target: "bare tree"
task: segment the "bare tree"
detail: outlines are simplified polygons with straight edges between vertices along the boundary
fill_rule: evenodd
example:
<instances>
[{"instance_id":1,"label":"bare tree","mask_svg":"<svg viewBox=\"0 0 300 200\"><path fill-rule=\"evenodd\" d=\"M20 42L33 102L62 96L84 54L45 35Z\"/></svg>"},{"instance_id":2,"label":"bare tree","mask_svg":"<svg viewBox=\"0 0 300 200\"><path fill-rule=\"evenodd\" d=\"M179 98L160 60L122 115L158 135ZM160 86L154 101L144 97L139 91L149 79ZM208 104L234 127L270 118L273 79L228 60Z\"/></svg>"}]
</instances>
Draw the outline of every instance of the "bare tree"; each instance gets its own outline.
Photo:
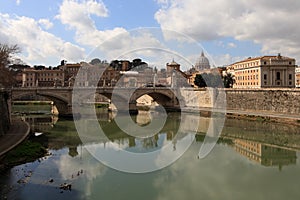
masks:
<instances>
[{"instance_id":1,"label":"bare tree","mask_svg":"<svg viewBox=\"0 0 300 200\"><path fill-rule=\"evenodd\" d=\"M20 47L19 49L18 45L13 45L1 44L0 42L0 86L9 87L13 85L14 84L15 80L11 72L9 71L8 66L10 64L12 55L20 52Z\"/></svg>"}]
</instances>

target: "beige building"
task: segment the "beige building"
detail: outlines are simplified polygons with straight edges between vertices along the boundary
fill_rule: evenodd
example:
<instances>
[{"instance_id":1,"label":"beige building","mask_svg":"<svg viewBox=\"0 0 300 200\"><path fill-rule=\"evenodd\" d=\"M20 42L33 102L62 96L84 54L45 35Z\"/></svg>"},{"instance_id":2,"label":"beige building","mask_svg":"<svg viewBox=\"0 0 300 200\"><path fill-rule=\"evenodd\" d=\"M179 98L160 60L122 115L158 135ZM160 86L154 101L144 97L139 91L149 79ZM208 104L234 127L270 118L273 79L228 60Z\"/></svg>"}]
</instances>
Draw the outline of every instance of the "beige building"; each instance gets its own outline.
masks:
<instances>
[{"instance_id":1,"label":"beige building","mask_svg":"<svg viewBox=\"0 0 300 200\"><path fill-rule=\"evenodd\" d=\"M166 82L168 86L175 87L185 87L189 86L188 82L189 78L189 75L188 75L182 71L181 72L180 65L181 64L179 64L173 60L172 61L171 63L166 63Z\"/></svg>"},{"instance_id":2,"label":"beige building","mask_svg":"<svg viewBox=\"0 0 300 200\"><path fill-rule=\"evenodd\" d=\"M295 71L295 79L296 87L300 87L300 67L297 67Z\"/></svg>"},{"instance_id":3,"label":"beige building","mask_svg":"<svg viewBox=\"0 0 300 200\"><path fill-rule=\"evenodd\" d=\"M52 70L54 69L35 70L35 69L30 68L28 69L24 69L23 73L22 74L22 87L47 87L60 86L64 86L64 75L65 75L64 71L58 69Z\"/></svg>"},{"instance_id":4,"label":"beige building","mask_svg":"<svg viewBox=\"0 0 300 200\"><path fill-rule=\"evenodd\" d=\"M278 87L276 88L291 87L295 87L295 67L296 69L295 59L287 57L284 57L279 54L276 56L265 56L253 58L249 57L249 58L232 64L227 68L233 70L235 81L233 88L271 88Z\"/></svg>"}]
</instances>

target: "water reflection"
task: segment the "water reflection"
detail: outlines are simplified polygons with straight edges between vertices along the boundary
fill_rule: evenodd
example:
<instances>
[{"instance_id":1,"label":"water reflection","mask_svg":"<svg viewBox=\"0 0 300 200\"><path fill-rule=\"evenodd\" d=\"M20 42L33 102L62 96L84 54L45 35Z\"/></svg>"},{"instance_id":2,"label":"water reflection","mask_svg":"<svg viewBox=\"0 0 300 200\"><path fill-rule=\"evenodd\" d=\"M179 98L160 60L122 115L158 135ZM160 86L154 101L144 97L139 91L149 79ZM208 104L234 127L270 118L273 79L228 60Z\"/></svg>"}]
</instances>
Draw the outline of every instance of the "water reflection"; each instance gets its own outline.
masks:
<instances>
[{"instance_id":1,"label":"water reflection","mask_svg":"<svg viewBox=\"0 0 300 200\"><path fill-rule=\"evenodd\" d=\"M58 116L54 115L34 115L32 116L28 115L30 116L25 116L21 117L22 119L30 124L31 131L34 132L46 132L51 131L51 130L57 122L58 120Z\"/></svg>"},{"instance_id":2,"label":"water reflection","mask_svg":"<svg viewBox=\"0 0 300 200\"><path fill-rule=\"evenodd\" d=\"M88 137L89 143L84 146L78 135L74 123L68 120L59 119L53 120L52 116L44 116L37 119L26 119L35 123L34 128L39 131L43 130L45 134L36 138L48 146L52 155L30 164L17 166L6 174L1 174L1 181L14 188L7 196L13 199L159 199L276 199L284 199L287 195L291 199L298 199L300 193L298 187L300 177L298 159L298 150L300 146L300 136L298 127L281 124L233 119L227 119L221 137L212 152L204 159L197 159L197 155L212 119L208 117L201 117L191 114L184 114L181 119L177 113L169 114L166 124L159 133L147 138L139 138L126 134L116 126L112 116L106 114L98 115L99 125L104 129L108 139ZM176 153L179 147L178 142L185 139L192 140L196 139L188 151L177 161L172 165L157 172L138 175L123 173L110 169L93 158L86 149L87 145L103 150L113 148L122 148L128 151L141 153L154 151L167 143L172 146L169 155ZM20 185L16 182L24 175L22 169L33 172L27 184ZM139 125L147 124L150 116L146 115L133 117ZM72 191L65 191L60 194L59 185L64 182L72 184ZM197 124L198 134L188 134L194 129ZM177 133L181 123L185 134ZM86 126L90 126L89 118L83 119ZM276 170L277 166L282 171ZM50 183L51 178L54 182Z\"/></svg>"},{"instance_id":3,"label":"water reflection","mask_svg":"<svg viewBox=\"0 0 300 200\"><path fill-rule=\"evenodd\" d=\"M229 145L233 145L237 152L261 163L267 166L274 165L275 161L268 161L268 159L263 159L266 155L280 158L285 154L292 158L290 163L295 163L296 153L290 149L298 150L300 147L300 133L297 127L286 125L253 121L230 119L226 119L225 125L219 143L223 141ZM176 150L176 146L177 140L180 140L186 136L186 134L178 134L180 124L184 133L190 133L196 129L192 126L199 125L196 127L197 132L196 139L199 142L203 142L205 136L209 128L209 123L217 123L216 119L213 120L209 117L201 117L197 115L189 114L183 114L182 119L177 113L170 113L164 126L159 133L149 137L134 137L123 132L114 121L115 113L106 112L98 113L97 114L99 124L108 138L95 138L87 136L86 141L91 144L95 143L103 144L104 148L108 142L112 142L119 146L130 151L136 152L141 151L152 151L162 146L164 141L173 143L173 149ZM81 138L79 138L75 127L73 121L58 119L58 117L53 115L34 115L21 117L30 124L33 132L40 131L46 133L47 145L50 149L59 149L69 147L69 154L73 157L78 156L77 146L82 145ZM148 124L151 120L151 116L150 112L144 111L131 118L137 123L142 126ZM91 129L91 120L87 118L81 119L85 125L87 131Z\"/></svg>"},{"instance_id":4,"label":"water reflection","mask_svg":"<svg viewBox=\"0 0 300 200\"><path fill-rule=\"evenodd\" d=\"M296 164L297 157L296 155L296 151L294 151L287 149L272 146L272 145L268 144L264 144L257 142L247 140L239 139L234 139L234 148L237 152L255 162L259 163L264 166L278 166L280 171L284 165Z\"/></svg>"}]
</instances>

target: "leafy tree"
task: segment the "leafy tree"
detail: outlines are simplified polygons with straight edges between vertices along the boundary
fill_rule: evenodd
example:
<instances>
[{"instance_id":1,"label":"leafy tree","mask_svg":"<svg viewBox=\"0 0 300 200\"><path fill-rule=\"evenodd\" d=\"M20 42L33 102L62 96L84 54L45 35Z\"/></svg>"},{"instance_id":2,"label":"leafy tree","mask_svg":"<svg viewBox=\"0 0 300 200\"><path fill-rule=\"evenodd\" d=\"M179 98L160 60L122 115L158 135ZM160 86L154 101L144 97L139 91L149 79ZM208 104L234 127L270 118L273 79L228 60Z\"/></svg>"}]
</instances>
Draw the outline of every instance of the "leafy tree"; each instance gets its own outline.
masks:
<instances>
[{"instance_id":1,"label":"leafy tree","mask_svg":"<svg viewBox=\"0 0 300 200\"><path fill-rule=\"evenodd\" d=\"M61 60L61 64L59 65L63 66L68 62L65 60Z\"/></svg>"},{"instance_id":2,"label":"leafy tree","mask_svg":"<svg viewBox=\"0 0 300 200\"><path fill-rule=\"evenodd\" d=\"M45 68L45 66L41 65L34 65L34 69L37 70L44 70Z\"/></svg>"},{"instance_id":3,"label":"leafy tree","mask_svg":"<svg viewBox=\"0 0 300 200\"><path fill-rule=\"evenodd\" d=\"M194 81L194 84L199 87L206 87L207 85L202 75L203 74L197 74Z\"/></svg>"},{"instance_id":4,"label":"leafy tree","mask_svg":"<svg viewBox=\"0 0 300 200\"><path fill-rule=\"evenodd\" d=\"M235 82L234 77L231 73L225 73L227 74L223 76L223 81L225 89L226 88L232 88L232 87L234 83Z\"/></svg>"},{"instance_id":5,"label":"leafy tree","mask_svg":"<svg viewBox=\"0 0 300 200\"><path fill-rule=\"evenodd\" d=\"M15 81L14 77L13 76L8 67L8 66L11 62L12 53L13 54L15 54L20 52L20 48L16 45L9 46L9 45L0 43L0 85L4 86L5 87L9 87L13 85Z\"/></svg>"},{"instance_id":6,"label":"leafy tree","mask_svg":"<svg viewBox=\"0 0 300 200\"><path fill-rule=\"evenodd\" d=\"M99 58L95 58L91 60L90 64L95 65L101 64L101 60Z\"/></svg>"},{"instance_id":7,"label":"leafy tree","mask_svg":"<svg viewBox=\"0 0 300 200\"><path fill-rule=\"evenodd\" d=\"M222 81L219 75L220 74L212 73L204 73L200 74L197 74L195 78L194 84L198 86L199 87L221 87L222 85Z\"/></svg>"}]
</instances>

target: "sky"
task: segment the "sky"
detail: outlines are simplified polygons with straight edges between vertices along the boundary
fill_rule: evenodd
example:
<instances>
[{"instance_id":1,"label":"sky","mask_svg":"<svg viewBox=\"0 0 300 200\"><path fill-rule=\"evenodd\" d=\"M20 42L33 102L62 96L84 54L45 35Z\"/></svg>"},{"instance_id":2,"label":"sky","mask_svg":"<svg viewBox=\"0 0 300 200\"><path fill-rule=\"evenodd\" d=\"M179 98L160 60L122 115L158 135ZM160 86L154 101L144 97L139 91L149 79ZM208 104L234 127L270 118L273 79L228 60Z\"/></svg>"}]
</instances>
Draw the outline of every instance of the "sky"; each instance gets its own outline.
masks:
<instances>
[{"instance_id":1,"label":"sky","mask_svg":"<svg viewBox=\"0 0 300 200\"><path fill-rule=\"evenodd\" d=\"M245 58L266 55L275 55L279 54L300 60L300 27L297 22L300 17L300 0L294 0L160 0L44 0L40 1L32 0L0 0L0 43L12 45L17 44L21 49L21 53L15 56L27 64L32 65L58 66L63 59L70 63L77 63L83 61L89 61L94 58L110 61L116 59L129 59L140 58L153 66L164 67L166 63L175 60L187 69L196 63L202 50L209 59L212 66L223 66Z\"/></svg>"}]
</instances>

